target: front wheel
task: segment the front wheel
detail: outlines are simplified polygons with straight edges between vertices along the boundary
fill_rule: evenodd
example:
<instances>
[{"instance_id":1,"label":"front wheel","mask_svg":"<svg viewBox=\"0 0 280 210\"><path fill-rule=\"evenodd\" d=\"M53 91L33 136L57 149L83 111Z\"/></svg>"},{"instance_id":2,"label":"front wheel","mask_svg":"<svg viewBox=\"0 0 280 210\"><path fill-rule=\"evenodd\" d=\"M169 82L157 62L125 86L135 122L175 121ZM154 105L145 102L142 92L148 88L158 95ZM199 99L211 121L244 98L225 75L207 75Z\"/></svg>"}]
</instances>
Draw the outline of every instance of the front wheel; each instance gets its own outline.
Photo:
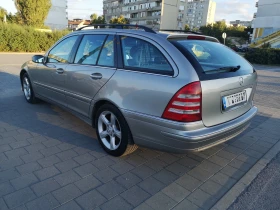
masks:
<instances>
[{"instance_id":1,"label":"front wheel","mask_svg":"<svg viewBox=\"0 0 280 210\"><path fill-rule=\"evenodd\" d=\"M132 136L129 128L125 119L120 111L114 106L109 104L104 104L106 105L101 106L97 112L96 117L96 122L95 122L98 139L104 150L111 155L116 156L123 156L129 154L133 152L137 149L137 145L133 144L132 140Z\"/></svg>"},{"instance_id":2,"label":"front wheel","mask_svg":"<svg viewBox=\"0 0 280 210\"><path fill-rule=\"evenodd\" d=\"M25 98L28 103L32 103L32 104L37 102L38 101L34 94L34 93L31 82L29 78L27 73L24 73L21 79L22 79L22 89L24 93Z\"/></svg>"}]
</instances>

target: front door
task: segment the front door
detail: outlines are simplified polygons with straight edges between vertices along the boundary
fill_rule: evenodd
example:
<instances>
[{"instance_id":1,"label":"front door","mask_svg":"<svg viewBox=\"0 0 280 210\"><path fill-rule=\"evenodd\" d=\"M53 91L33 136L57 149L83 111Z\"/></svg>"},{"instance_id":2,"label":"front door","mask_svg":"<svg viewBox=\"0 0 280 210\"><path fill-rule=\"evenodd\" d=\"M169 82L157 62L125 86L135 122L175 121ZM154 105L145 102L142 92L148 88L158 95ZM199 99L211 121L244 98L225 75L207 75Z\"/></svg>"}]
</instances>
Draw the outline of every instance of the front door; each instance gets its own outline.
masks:
<instances>
[{"instance_id":1,"label":"front door","mask_svg":"<svg viewBox=\"0 0 280 210\"><path fill-rule=\"evenodd\" d=\"M38 85L40 86L38 93L39 94L53 101L62 105L66 106L65 87L66 74L65 73L71 53L76 42L79 36L72 36L63 40L50 50L44 63L38 65L38 70L43 73L38 81Z\"/></svg>"},{"instance_id":2,"label":"front door","mask_svg":"<svg viewBox=\"0 0 280 210\"><path fill-rule=\"evenodd\" d=\"M101 34L89 35L84 35L74 60L73 64L69 64L66 69L67 79L66 78L65 90L66 98L68 107L82 115L88 117L90 105L93 98L99 90L112 76L116 72L115 61L115 47L114 34L109 35Z\"/></svg>"}]
</instances>

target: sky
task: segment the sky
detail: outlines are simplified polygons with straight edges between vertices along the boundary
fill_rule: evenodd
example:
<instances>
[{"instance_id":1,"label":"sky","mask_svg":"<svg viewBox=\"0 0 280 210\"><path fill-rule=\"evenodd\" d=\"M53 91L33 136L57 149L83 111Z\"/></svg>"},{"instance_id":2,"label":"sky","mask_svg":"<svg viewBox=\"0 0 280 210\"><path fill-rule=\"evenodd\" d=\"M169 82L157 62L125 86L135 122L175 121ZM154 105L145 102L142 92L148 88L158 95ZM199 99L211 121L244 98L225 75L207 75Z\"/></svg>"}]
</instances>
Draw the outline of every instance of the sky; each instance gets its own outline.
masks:
<instances>
[{"instance_id":1,"label":"sky","mask_svg":"<svg viewBox=\"0 0 280 210\"><path fill-rule=\"evenodd\" d=\"M219 20L226 19L227 22L235 20L252 20L253 14L258 9L254 6L257 0L215 0L217 4L215 20ZM78 18L85 19L89 19L90 14L96 13L100 15L103 13L102 6L103 8L103 0L68 0L68 15L69 19ZM0 0L0 6L5 8L8 12L12 12L12 13L16 12L13 0Z\"/></svg>"}]
</instances>

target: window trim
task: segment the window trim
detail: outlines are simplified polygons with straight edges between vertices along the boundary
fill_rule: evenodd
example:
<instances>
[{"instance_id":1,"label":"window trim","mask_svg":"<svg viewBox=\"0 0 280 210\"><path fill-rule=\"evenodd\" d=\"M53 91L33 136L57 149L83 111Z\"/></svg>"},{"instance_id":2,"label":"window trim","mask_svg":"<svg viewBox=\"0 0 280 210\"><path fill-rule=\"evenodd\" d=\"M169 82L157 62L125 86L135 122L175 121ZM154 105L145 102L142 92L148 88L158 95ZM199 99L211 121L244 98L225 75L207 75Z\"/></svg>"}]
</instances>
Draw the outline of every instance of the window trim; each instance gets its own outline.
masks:
<instances>
[{"instance_id":1,"label":"window trim","mask_svg":"<svg viewBox=\"0 0 280 210\"><path fill-rule=\"evenodd\" d=\"M121 68L125 70L138 72L154 74L168 76L174 77L175 72L173 67L169 60L170 59L167 59L164 53L159 48L149 41L146 40L129 34L119 34L118 37L119 44L118 45L120 49L119 48L118 55L120 51L121 52L120 54L121 64L120 68ZM124 64L124 60L122 44L121 37L124 36L132 38L139 39L148 43L155 47L162 55L166 60L170 66L171 67L171 71L163 70L152 69L146 68L137 67L127 66Z\"/></svg>"},{"instance_id":2,"label":"window trim","mask_svg":"<svg viewBox=\"0 0 280 210\"><path fill-rule=\"evenodd\" d=\"M64 37L60 40L47 51L44 61L45 64L49 63L53 64L55 62L48 62L48 57L51 51L62 42L67 39L75 36L77 37L77 39L70 52L69 57L66 63L58 62L57 63L63 64L67 64L71 63L71 60L73 55L72 55L74 51L73 51L75 47L77 44L78 42L79 44L80 35L75 34L71 36L68 36Z\"/></svg>"}]
</instances>

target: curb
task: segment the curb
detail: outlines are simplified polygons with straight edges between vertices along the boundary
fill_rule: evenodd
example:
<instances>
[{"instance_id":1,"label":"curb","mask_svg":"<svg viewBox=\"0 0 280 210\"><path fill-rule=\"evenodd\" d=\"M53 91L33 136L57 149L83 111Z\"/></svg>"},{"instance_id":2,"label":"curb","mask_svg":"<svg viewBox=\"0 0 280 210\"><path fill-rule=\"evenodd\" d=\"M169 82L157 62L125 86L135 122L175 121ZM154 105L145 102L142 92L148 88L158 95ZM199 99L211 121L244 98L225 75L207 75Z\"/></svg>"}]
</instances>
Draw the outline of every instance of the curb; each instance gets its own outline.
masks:
<instances>
[{"instance_id":1,"label":"curb","mask_svg":"<svg viewBox=\"0 0 280 210\"><path fill-rule=\"evenodd\" d=\"M280 151L280 142L277 142L257 163L233 186L210 210L224 210L229 208L239 196L251 183L258 175L267 165Z\"/></svg>"}]
</instances>

